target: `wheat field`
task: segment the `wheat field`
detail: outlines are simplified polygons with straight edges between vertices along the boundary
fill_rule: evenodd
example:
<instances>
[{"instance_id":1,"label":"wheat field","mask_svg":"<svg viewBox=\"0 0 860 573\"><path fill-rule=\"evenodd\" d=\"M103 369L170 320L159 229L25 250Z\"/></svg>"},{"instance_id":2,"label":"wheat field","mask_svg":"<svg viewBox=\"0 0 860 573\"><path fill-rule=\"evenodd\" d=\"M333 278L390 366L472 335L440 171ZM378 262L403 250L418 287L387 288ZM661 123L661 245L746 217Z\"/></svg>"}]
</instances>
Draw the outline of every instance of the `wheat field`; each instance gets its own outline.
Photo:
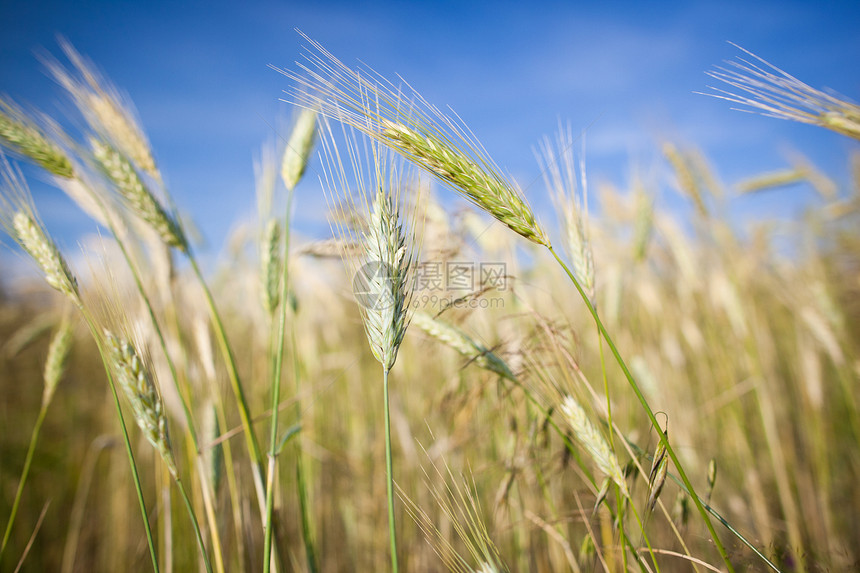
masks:
<instances>
[{"instance_id":1,"label":"wheat field","mask_svg":"<svg viewBox=\"0 0 860 573\"><path fill-rule=\"evenodd\" d=\"M61 125L4 96L0 105L3 180L0 223L30 269L0 291L0 393L2 400L0 505L1 571L653 571L852 571L860 565L860 330L860 234L860 155L847 157L854 180L841 186L806 162L727 186L699 149L663 141L660 165L684 208L667 207L654 180L634 176L625 189L601 183L588 172L578 133L565 124L534 147L543 180L527 192L552 198L555 214L533 211L526 193L496 165L462 120L365 69L358 73L308 38L310 56L284 76L293 123L282 143L265 146L257 161L257 217L237 225L220 260L201 269L188 206L175 205L131 102L68 43L49 69L89 134L75 141ZM860 108L756 61L712 72L727 90L713 93L754 110L859 138ZM76 253L59 247L42 222L19 165L37 168L93 218L93 234ZM790 185L808 185L819 193L800 216L787 222L760 214L752 225L731 218L731 205L751 193L785 193ZM330 209L331 237L303 237L291 230L295 189L325 196Z\"/></svg>"}]
</instances>

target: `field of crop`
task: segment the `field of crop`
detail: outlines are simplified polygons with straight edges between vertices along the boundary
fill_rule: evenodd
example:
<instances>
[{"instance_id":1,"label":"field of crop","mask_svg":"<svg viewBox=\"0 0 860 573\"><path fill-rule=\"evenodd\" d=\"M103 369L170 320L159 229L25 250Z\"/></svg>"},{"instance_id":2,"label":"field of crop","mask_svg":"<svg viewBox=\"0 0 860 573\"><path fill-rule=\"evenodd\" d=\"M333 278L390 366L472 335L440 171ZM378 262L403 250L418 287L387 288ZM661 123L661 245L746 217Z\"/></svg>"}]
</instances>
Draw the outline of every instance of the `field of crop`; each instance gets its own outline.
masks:
<instances>
[{"instance_id":1,"label":"field of crop","mask_svg":"<svg viewBox=\"0 0 860 573\"><path fill-rule=\"evenodd\" d=\"M625 190L592 182L577 132L564 125L537 147L543 182L528 191L552 197L558 220L534 213L521 189L497 167L461 120L367 72L357 73L311 42L306 67L286 72L295 111L289 140L263 152L257 166L258 221L237 227L221 260L201 270L187 206L174 205L145 134L123 96L70 46L64 46L69 64L50 67L90 136L75 141L54 121L4 97L0 103L0 144L3 148L0 223L38 277L3 281L0 293L0 570L5 571L600 571L851 571L860 563L860 156L848 157L854 181L840 186L807 162L728 187L698 150L666 142L661 151L668 182L634 177ZM750 57L755 63L716 73L747 107L860 139L860 108L812 88ZM59 251L29 194L19 163L37 167L92 217L99 234L78 254ZM790 185L810 185L820 194L796 221L770 220L765 212L750 226L730 218L731 206L743 193L782 193ZM294 192L310 160L331 209L332 238L309 240L291 232ZM657 199L668 191L682 197L684 208L669 208ZM444 187L460 195L457 201L439 198Z\"/></svg>"}]
</instances>

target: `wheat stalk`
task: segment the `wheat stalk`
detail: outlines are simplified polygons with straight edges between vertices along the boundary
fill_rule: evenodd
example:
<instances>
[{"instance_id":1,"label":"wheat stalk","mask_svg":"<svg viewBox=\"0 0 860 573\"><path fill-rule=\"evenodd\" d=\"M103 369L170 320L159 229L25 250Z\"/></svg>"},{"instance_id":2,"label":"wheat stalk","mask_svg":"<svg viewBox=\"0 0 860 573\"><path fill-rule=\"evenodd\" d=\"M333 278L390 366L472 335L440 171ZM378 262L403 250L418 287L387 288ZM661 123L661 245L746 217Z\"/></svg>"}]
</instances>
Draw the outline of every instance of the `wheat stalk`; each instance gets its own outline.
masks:
<instances>
[{"instance_id":1,"label":"wheat stalk","mask_svg":"<svg viewBox=\"0 0 860 573\"><path fill-rule=\"evenodd\" d=\"M412 279L416 236L411 230L414 220L402 216L401 194L413 182L409 169L402 170L389 154L383 152L374 140L363 140L364 147L360 149L356 131L343 126L345 145L343 153L339 149L330 125L324 121L322 144L324 157L323 174L329 204L338 205L342 213L332 222L345 246L354 238L359 243L363 256L357 260L344 258L355 272L354 287L360 286L362 292L356 292L367 338L373 354L383 367L384 420L389 536L392 570L397 573L398 565L394 507L394 487L389 408L389 374L395 363L400 345L409 324L408 310L414 287ZM357 214L364 221L361 230L347 228L342 222L355 220ZM363 205L369 213L366 217L361 217L356 202ZM347 174L344 162L349 163L351 173ZM357 187L357 198L349 192Z\"/></svg>"},{"instance_id":2,"label":"wheat stalk","mask_svg":"<svg viewBox=\"0 0 860 573\"><path fill-rule=\"evenodd\" d=\"M56 388L64 373L71 345L72 335L72 327L68 315L65 315L60 326L52 337L44 370L44 383L43 394L39 413L33 429L21 475L8 519L0 548L0 560L9 541L32 462L41 429Z\"/></svg>"}]
</instances>

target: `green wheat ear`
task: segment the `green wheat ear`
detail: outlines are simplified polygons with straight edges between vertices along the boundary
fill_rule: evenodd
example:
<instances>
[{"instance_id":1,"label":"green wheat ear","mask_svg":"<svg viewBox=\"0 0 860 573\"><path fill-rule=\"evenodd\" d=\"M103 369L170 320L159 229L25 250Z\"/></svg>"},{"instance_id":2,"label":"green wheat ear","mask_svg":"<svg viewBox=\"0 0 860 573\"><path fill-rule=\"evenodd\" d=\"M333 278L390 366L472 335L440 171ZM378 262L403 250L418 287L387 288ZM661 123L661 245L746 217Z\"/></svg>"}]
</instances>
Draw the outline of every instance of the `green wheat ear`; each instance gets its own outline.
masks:
<instances>
[{"instance_id":1,"label":"green wheat ear","mask_svg":"<svg viewBox=\"0 0 860 573\"><path fill-rule=\"evenodd\" d=\"M132 164L119 150L104 142L93 138L91 144L93 155L107 178L114 184L121 197L134 213L156 231L164 243L184 251L188 251L188 242L178 222L168 214L148 187L143 182Z\"/></svg>"},{"instance_id":2,"label":"green wheat ear","mask_svg":"<svg viewBox=\"0 0 860 573\"><path fill-rule=\"evenodd\" d=\"M75 175L71 161L62 149L31 119L18 107L8 100L0 98L0 144L16 154L32 161L49 172L62 178L72 179Z\"/></svg>"},{"instance_id":3,"label":"green wheat ear","mask_svg":"<svg viewBox=\"0 0 860 573\"><path fill-rule=\"evenodd\" d=\"M405 93L371 72L357 71L346 66L321 46L305 36L315 50L307 55L307 64L299 64L303 74L280 70L302 86L292 93L295 103L301 107L317 110L323 115L350 126L368 136L376 142L395 151L441 180L468 200L522 236L536 243L549 246L550 241L517 186L501 174L482 146L459 121L443 114L411 89Z\"/></svg>"},{"instance_id":4,"label":"green wheat ear","mask_svg":"<svg viewBox=\"0 0 860 573\"><path fill-rule=\"evenodd\" d=\"M408 280L412 260L408 253L407 234L400 220L395 201L381 190L377 194L364 236L363 247L368 265L376 264L382 272L376 272L367 276L370 293L379 303L363 309L365 327L373 354L386 370L390 370L394 364L408 324L407 316L408 302L411 290Z\"/></svg>"},{"instance_id":5,"label":"green wheat ear","mask_svg":"<svg viewBox=\"0 0 860 573\"><path fill-rule=\"evenodd\" d=\"M146 438L158 451L174 478L179 476L169 438L166 415L151 375L136 349L129 340L117 337L106 329L104 335L112 366L119 384L131 406L136 421Z\"/></svg>"}]
</instances>

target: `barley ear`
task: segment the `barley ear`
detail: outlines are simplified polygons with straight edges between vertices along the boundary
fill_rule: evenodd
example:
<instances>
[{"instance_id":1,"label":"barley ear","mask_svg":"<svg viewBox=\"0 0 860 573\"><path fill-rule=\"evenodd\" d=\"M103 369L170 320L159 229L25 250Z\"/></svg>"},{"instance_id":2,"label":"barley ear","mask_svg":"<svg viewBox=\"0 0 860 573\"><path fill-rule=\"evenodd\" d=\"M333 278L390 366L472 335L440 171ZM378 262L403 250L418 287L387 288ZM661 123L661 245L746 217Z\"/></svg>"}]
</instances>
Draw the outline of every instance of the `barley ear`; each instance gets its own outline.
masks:
<instances>
[{"instance_id":1,"label":"barley ear","mask_svg":"<svg viewBox=\"0 0 860 573\"><path fill-rule=\"evenodd\" d=\"M81 306L77 281L57 246L39 221L32 201L32 197L20 170L10 164L4 155L0 152L0 170L2 177L0 184L0 224L4 229L40 267L48 284L58 291L68 296L76 305Z\"/></svg>"},{"instance_id":2,"label":"barley ear","mask_svg":"<svg viewBox=\"0 0 860 573\"><path fill-rule=\"evenodd\" d=\"M408 125L404 123L382 120L381 140L427 171L450 185L477 206L520 235L536 243L549 246L549 239L538 223L533 213L523 198L520 190L500 175L459 149L444 138L439 137L420 125Z\"/></svg>"},{"instance_id":3,"label":"barley ear","mask_svg":"<svg viewBox=\"0 0 860 573\"><path fill-rule=\"evenodd\" d=\"M500 173L482 146L460 122L444 115L408 86L400 89L371 71L350 69L317 43L305 36L315 50L309 50L306 64L298 64L306 74L282 71L301 86L293 91L294 102L301 107L317 110L322 115L350 126L397 153L450 186L470 201L522 236L539 244L549 246L550 242L518 188Z\"/></svg>"}]
</instances>

